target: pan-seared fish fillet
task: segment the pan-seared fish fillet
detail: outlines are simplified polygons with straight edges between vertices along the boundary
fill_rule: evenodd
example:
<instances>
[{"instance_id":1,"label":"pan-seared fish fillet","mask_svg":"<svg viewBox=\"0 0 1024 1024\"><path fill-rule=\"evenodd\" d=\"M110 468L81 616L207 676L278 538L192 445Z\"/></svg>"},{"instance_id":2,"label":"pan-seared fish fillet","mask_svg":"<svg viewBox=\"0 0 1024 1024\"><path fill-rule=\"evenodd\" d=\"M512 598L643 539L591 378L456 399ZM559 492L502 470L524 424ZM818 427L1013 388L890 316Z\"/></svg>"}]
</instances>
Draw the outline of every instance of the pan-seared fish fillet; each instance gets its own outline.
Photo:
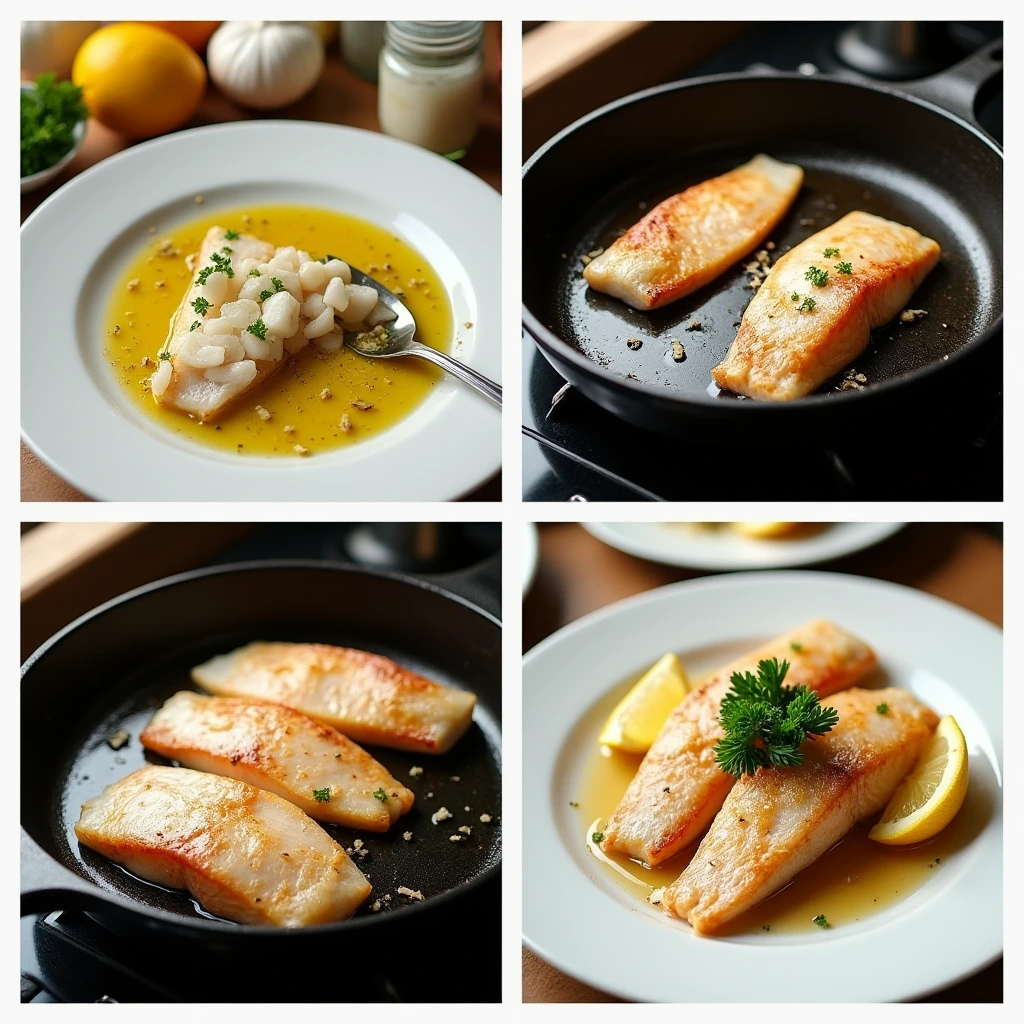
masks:
<instances>
[{"instance_id":1,"label":"pan-seared fish fillet","mask_svg":"<svg viewBox=\"0 0 1024 1024\"><path fill-rule=\"evenodd\" d=\"M143 746L193 769L223 775L278 794L315 819L382 833L414 804L414 795L364 750L332 728L284 705L242 698L207 696L184 690L167 700L140 736Z\"/></svg>"},{"instance_id":2,"label":"pan-seared fish fillet","mask_svg":"<svg viewBox=\"0 0 1024 1024\"><path fill-rule=\"evenodd\" d=\"M717 766L713 749L723 733L718 721L721 700L730 688L733 673L756 672L758 661L774 658L790 662L786 685L805 685L824 696L852 685L876 665L876 655L867 645L827 620L816 620L774 640L720 670L686 696L669 717L605 827L603 849L624 854L653 867L659 865L699 838L720 808L735 780Z\"/></svg>"},{"instance_id":3,"label":"pan-seared fish fillet","mask_svg":"<svg viewBox=\"0 0 1024 1024\"><path fill-rule=\"evenodd\" d=\"M344 330L379 330L396 316L381 301L373 286L352 284L351 267L335 257L322 264L294 246L278 247L249 234L236 234L216 225L209 230L198 253L189 258L194 277L171 321L169 335L161 347L158 366L149 383L157 403L172 406L205 423L214 420L268 378L311 342L324 353L336 352L344 343Z\"/></svg>"},{"instance_id":4,"label":"pan-seared fish fillet","mask_svg":"<svg viewBox=\"0 0 1024 1024\"><path fill-rule=\"evenodd\" d=\"M859 356L868 344L870 332L895 318L940 258L940 245L912 228L860 211L848 214L829 227L811 236L779 259L747 307L736 337L725 359L711 371L717 386L749 397L774 401L787 401L807 395ZM829 273L825 286L816 286L804 277L812 266ZM839 263L850 263L852 272L845 274L836 269ZM809 297L815 304L811 310L798 309ZM838 249L838 255L823 256L826 249Z\"/></svg>"},{"instance_id":5,"label":"pan-seared fish fillet","mask_svg":"<svg viewBox=\"0 0 1024 1024\"><path fill-rule=\"evenodd\" d=\"M335 728L358 742L426 753L445 753L470 726L476 698L472 693L443 686L402 667L387 658L358 650L315 644L255 642L194 668L191 676L198 685L215 694L261 699L290 706Z\"/></svg>"},{"instance_id":6,"label":"pan-seared fish fillet","mask_svg":"<svg viewBox=\"0 0 1024 1024\"><path fill-rule=\"evenodd\" d=\"M295 927L346 920L370 894L371 886L340 845L300 809L278 796L231 779L182 768L147 766L108 786L100 795L85 802L74 831L82 844L119 863L139 877L170 888L188 890L208 912L242 923Z\"/></svg>"},{"instance_id":7,"label":"pan-seared fish fillet","mask_svg":"<svg viewBox=\"0 0 1024 1024\"><path fill-rule=\"evenodd\" d=\"M662 907L669 913L688 920L698 934L709 934L779 889L830 848L857 822L881 811L912 766L937 725L938 717L906 691L891 688L882 690L853 689L837 694L828 702L839 712L839 722L831 731L804 744L805 761L799 766L759 770L755 775L746 775L735 784L690 864L662 896ZM886 715L875 710L882 701L889 706Z\"/></svg>"},{"instance_id":8,"label":"pan-seared fish fillet","mask_svg":"<svg viewBox=\"0 0 1024 1024\"><path fill-rule=\"evenodd\" d=\"M783 163L761 153L747 163L727 173L694 186L660 203L584 269L583 276L593 289L612 295L638 310L658 309L701 288L761 243L786 212L802 186L803 170L797 165Z\"/></svg>"}]
</instances>

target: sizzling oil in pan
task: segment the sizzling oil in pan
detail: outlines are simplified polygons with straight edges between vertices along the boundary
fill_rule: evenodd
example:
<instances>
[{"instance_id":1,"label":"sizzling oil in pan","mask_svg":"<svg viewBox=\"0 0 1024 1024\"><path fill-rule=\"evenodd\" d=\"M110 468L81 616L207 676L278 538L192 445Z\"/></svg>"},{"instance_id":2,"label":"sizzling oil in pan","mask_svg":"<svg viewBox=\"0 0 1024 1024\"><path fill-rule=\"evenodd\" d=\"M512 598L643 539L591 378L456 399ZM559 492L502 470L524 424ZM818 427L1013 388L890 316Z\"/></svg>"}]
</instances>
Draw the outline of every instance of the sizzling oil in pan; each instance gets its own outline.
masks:
<instances>
[{"instance_id":1,"label":"sizzling oil in pan","mask_svg":"<svg viewBox=\"0 0 1024 1024\"><path fill-rule=\"evenodd\" d=\"M755 154L740 149L675 160L639 173L593 207L563 243L548 305L551 329L583 354L616 375L681 393L680 397L712 397L727 401L745 400L716 388L709 372L726 355L747 304L753 296L743 259L706 287L666 307L649 313L635 311L620 301L590 289L582 277L585 256L609 245L658 202L699 182L738 166ZM971 258L985 243L949 196L923 181L856 154L811 147L798 150L784 146L770 150L769 156L804 167L805 183L793 205L766 240L773 242L772 262L800 242L853 210L862 210L909 225L940 242L941 260L909 302L911 308L928 310L927 318L908 324L895 322L874 331L863 355L819 390L836 395L851 370L866 377L867 385L909 373L943 359L974 339L997 312L984 307L989 283L978 279L984 264ZM678 339L686 350L683 362L673 360L672 339ZM627 346L627 339L640 339L640 349Z\"/></svg>"},{"instance_id":2,"label":"sizzling oil in pan","mask_svg":"<svg viewBox=\"0 0 1024 1024\"><path fill-rule=\"evenodd\" d=\"M373 747L365 748L396 778L415 793L415 806L384 834L366 832L327 823L319 824L348 851L359 838L368 853L352 857L374 889L355 917L394 913L414 900L396 892L400 886L421 892L425 900L454 888L485 870L500 858L501 796L500 770L497 762L498 728L478 702L472 727L446 755L432 756ZM138 737L162 702L180 689L194 689L187 672L199 656L180 653L167 661L147 665L111 693L109 706L101 708L78 745L75 760L67 767L60 809L62 830L70 849L94 882L146 904L189 917L213 918L185 892L169 890L136 877L112 861L79 844L73 830L83 802L99 793L109 784L148 764L174 764L142 748ZM459 682L440 676L432 666L418 664L400 651L379 651L449 686ZM115 750L106 741L122 729L130 735L127 743ZM437 826L431 822L431 815L444 805L453 816ZM423 767L423 774L408 775L413 766ZM479 821L481 813L492 816L489 824ZM471 828L469 835L457 831L464 824ZM450 835L461 835L459 842L451 842ZM402 839L405 832L412 832L412 840Z\"/></svg>"}]
</instances>

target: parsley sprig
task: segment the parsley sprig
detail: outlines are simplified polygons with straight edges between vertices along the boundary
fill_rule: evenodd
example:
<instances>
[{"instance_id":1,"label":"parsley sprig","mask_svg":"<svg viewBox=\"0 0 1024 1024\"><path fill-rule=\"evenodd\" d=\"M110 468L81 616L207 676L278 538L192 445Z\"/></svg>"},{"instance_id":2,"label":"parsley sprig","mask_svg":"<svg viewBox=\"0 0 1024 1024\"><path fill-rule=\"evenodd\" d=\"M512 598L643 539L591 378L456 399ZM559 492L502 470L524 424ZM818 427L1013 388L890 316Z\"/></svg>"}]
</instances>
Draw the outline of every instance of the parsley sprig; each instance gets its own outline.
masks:
<instances>
[{"instance_id":1,"label":"parsley sprig","mask_svg":"<svg viewBox=\"0 0 1024 1024\"><path fill-rule=\"evenodd\" d=\"M777 767L797 765L804 761L800 748L807 737L820 735L830 730L838 721L838 712L832 708L822 707L816 693L805 686L785 686L784 681L790 665L774 659L759 661L756 678L752 673L734 673L731 678L731 688L722 701L718 719L726 734L715 746L716 761L722 770L737 777L755 772L760 767Z\"/></svg>"},{"instance_id":2,"label":"parsley sprig","mask_svg":"<svg viewBox=\"0 0 1024 1024\"><path fill-rule=\"evenodd\" d=\"M805 273L805 279L810 281L815 287L823 287L827 285L828 279L828 271L811 265Z\"/></svg>"},{"instance_id":3,"label":"parsley sprig","mask_svg":"<svg viewBox=\"0 0 1024 1024\"><path fill-rule=\"evenodd\" d=\"M74 131L78 123L88 117L89 112L82 100L82 90L69 81L57 82L55 73L45 73L37 77L35 90L21 90L21 177L29 176L51 167L66 155L74 146Z\"/></svg>"}]
</instances>

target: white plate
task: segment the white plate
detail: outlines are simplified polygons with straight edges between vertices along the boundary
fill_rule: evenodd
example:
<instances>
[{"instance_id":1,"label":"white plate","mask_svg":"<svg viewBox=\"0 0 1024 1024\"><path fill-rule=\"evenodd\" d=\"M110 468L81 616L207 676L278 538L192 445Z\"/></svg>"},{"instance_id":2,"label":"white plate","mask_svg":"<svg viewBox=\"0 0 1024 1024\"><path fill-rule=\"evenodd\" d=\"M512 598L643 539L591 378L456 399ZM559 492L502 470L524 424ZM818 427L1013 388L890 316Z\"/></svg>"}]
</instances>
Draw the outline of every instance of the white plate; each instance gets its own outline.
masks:
<instances>
[{"instance_id":1,"label":"white plate","mask_svg":"<svg viewBox=\"0 0 1024 1024\"><path fill-rule=\"evenodd\" d=\"M530 949L562 970L602 990L635 1000L703 1002L882 1001L910 999L949 985L990 963L1002 950L1002 633L982 619L931 596L892 584L839 574L776 572L715 577L657 589L600 610L560 630L525 656L523 685L524 769L523 904L524 938ZM578 812L569 806L607 707L598 702L666 651L674 650L697 673L721 665L724 651L750 647L818 616L832 619L873 645L891 684L911 690L941 714L955 714L970 750L971 786L968 797L992 808L987 826L908 899L860 922L809 935L763 934L714 939L694 937L689 927L622 891L586 849Z\"/></svg>"},{"instance_id":2,"label":"white plate","mask_svg":"<svg viewBox=\"0 0 1024 1024\"><path fill-rule=\"evenodd\" d=\"M587 530L604 542L618 549L656 562L699 569L723 571L730 570L791 567L815 564L844 556L881 542L903 527L905 523L832 522L820 533L800 538L759 539L744 537L727 529L704 531L686 528L687 524L594 522L582 524Z\"/></svg>"},{"instance_id":3,"label":"white plate","mask_svg":"<svg viewBox=\"0 0 1024 1024\"><path fill-rule=\"evenodd\" d=\"M501 201L493 189L453 162L387 136L345 127L304 122L256 121L183 131L131 148L71 180L38 208L22 228L22 431L25 441L54 471L93 497L109 500L451 500L492 476L500 466L500 412L463 385L446 377L413 412L390 429L358 445L306 459L233 456L169 434L132 406L101 355L102 319L111 288L129 260L151 239L149 225L165 231L196 216L195 195L204 195L207 209L273 202L316 205L351 213L394 231L429 261L445 284L456 324L473 323L473 329L459 328L452 353L495 381L501 378L500 325ZM36 327L33 310L46 313Z\"/></svg>"},{"instance_id":4,"label":"white plate","mask_svg":"<svg viewBox=\"0 0 1024 1024\"><path fill-rule=\"evenodd\" d=\"M521 574L522 596L525 598L533 583L537 571L539 552L539 537L536 525L530 522L526 522L522 524L523 536L523 545L521 555Z\"/></svg>"}]
</instances>

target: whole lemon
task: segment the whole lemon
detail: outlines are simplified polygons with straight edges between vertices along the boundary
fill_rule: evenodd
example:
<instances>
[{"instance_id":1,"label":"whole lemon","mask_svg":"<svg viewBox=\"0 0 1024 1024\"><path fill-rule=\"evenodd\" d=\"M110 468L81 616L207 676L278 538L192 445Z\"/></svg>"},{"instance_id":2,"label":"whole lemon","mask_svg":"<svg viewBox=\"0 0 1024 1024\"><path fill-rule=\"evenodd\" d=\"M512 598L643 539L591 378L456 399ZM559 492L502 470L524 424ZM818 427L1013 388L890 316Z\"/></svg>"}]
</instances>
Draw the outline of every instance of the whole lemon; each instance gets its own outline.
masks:
<instances>
[{"instance_id":1,"label":"whole lemon","mask_svg":"<svg viewBox=\"0 0 1024 1024\"><path fill-rule=\"evenodd\" d=\"M148 138L180 127L194 113L205 91L206 71L201 59L186 43L163 29L139 23L116 23L100 29L87 38L78 51L72 69L72 81L83 89L85 101L94 117L108 128L133 138Z\"/></svg>"},{"instance_id":2,"label":"whole lemon","mask_svg":"<svg viewBox=\"0 0 1024 1024\"><path fill-rule=\"evenodd\" d=\"M216 29L222 23L218 21L151 21L143 24L150 24L163 29L180 38L196 51L201 52Z\"/></svg>"}]
</instances>

